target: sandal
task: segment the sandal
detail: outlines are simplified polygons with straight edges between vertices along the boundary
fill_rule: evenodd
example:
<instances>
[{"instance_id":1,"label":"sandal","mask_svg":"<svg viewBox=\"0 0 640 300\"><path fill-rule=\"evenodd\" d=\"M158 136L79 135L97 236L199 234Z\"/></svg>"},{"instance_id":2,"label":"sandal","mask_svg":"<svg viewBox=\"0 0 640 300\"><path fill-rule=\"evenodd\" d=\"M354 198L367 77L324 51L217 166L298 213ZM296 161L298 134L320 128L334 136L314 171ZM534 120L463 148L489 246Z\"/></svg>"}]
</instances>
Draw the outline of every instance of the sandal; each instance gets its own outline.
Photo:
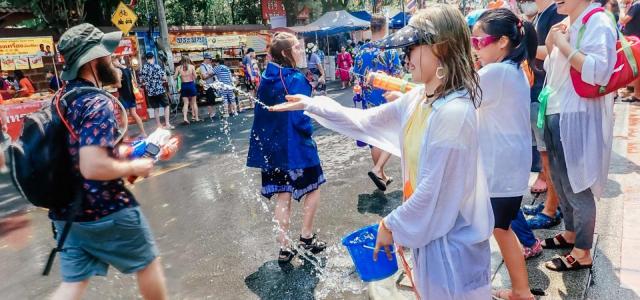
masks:
<instances>
[{"instance_id":1,"label":"sandal","mask_svg":"<svg viewBox=\"0 0 640 300\"><path fill-rule=\"evenodd\" d=\"M583 265L578 262L572 255L568 254L567 255L554 257L551 261L546 262L545 265L548 269L559 272L566 271L571 271L585 269L590 269L593 265L592 263L587 265Z\"/></svg>"},{"instance_id":2,"label":"sandal","mask_svg":"<svg viewBox=\"0 0 640 300\"><path fill-rule=\"evenodd\" d=\"M390 177L388 177L388 181L387 179L386 183L387 188L393 181L394 180Z\"/></svg>"},{"instance_id":3,"label":"sandal","mask_svg":"<svg viewBox=\"0 0 640 300\"><path fill-rule=\"evenodd\" d=\"M541 246L545 249L570 249L574 247L574 243L568 243L561 234L559 234L552 238L548 238L543 241L544 244ZM557 241L558 243L555 242Z\"/></svg>"},{"instance_id":4,"label":"sandal","mask_svg":"<svg viewBox=\"0 0 640 300\"><path fill-rule=\"evenodd\" d=\"M283 264L289 263L297 254L297 252L295 249L287 248L282 249L282 247L279 252L278 259L278 263Z\"/></svg>"},{"instance_id":5,"label":"sandal","mask_svg":"<svg viewBox=\"0 0 640 300\"><path fill-rule=\"evenodd\" d=\"M318 240L317 235L313 234L314 235L310 238L304 238L300 235L300 241L298 245L299 247L305 249L303 250L309 251L313 254L317 254L321 252L326 249L327 245L326 242Z\"/></svg>"},{"instance_id":6,"label":"sandal","mask_svg":"<svg viewBox=\"0 0 640 300\"><path fill-rule=\"evenodd\" d=\"M374 172L370 171L369 173L368 171L368 175L374 183L378 189L382 191L386 191L387 186L383 180L383 179L377 176Z\"/></svg>"}]
</instances>

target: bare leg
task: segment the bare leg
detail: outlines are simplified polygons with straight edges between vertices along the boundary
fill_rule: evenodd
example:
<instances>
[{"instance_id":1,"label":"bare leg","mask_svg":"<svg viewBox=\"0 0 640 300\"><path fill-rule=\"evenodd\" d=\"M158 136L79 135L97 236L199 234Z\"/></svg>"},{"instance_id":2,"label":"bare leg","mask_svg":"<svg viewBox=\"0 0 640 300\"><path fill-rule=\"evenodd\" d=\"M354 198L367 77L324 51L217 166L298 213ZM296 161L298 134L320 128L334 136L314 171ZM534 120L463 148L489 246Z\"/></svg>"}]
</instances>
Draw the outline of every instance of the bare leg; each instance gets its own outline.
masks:
<instances>
[{"instance_id":1,"label":"bare leg","mask_svg":"<svg viewBox=\"0 0 640 300\"><path fill-rule=\"evenodd\" d=\"M213 119L215 117L215 113L214 106L212 105L208 106L207 107L208 113L210 118Z\"/></svg>"},{"instance_id":2,"label":"bare leg","mask_svg":"<svg viewBox=\"0 0 640 300\"><path fill-rule=\"evenodd\" d=\"M0 149L0 169L4 169L2 168L6 167L6 161L4 151L1 151ZM2 134L1 132L0 134Z\"/></svg>"},{"instance_id":3,"label":"bare leg","mask_svg":"<svg viewBox=\"0 0 640 300\"><path fill-rule=\"evenodd\" d=\"M137 278L139 290L142 295L144 299L148 299L159 300L167 299L167 293L164 273L160 262L160 258L156 258L144 269L138 272L137 273Z\"/></svg>"},{"instance_id":4,"label":"bare leg","mask_svg":"<svg viewBox=\"0 0 640 300\"><path fill-rule=\"evenodd\" d=\"M170 106L166 106L164 109L165 124L167 128L171 126L170 121Z\"/></svg>"},{"instance_id":5,"label":"bare leg","mask_svg":"<svg viewBox=\"0 0 640 300\"><path fill-rule=\"evenodd\" d=\"M286 248L289 244L288 239L288 231L290 226L291 206L291 193L280 193L276 195L276 200L277 202L274 214L275 221L276 221L279 227L277 240L282 248Z\"/></svg>"},{"instance_id":6,"label":"bare leg","mask_svg":"<svg viewBox=\"0 0 640 300\"><path fill-rule=\"evenodd\" d=\"M370 149L371 155L373 162L374 165L376 165L379 159L381 152L381 150L375 147L371 147Z\"/></svg>"},{"instance_id":7,"label":"bare leg","mask_svg":"<svg viewBox=\"0 0 640 300\"><path fill-rule=\"evenodd\" d=\"M196 97L191 97L190 100L193 113L192 111L192 113L196 121L200 121L198 108L197 104Z\"/></svg>"},{"instance_id":8,"label":"bare leg","mask_svg":"<svg viewBox=\"0 0 640 300\"><path fill-rule=\"evenodd\" d=\"M189 98L187 97L183 97L183 114L184 122L189 123L188 115L189 103Z\"/></svg>"},{"instance_id":9,"label":"bare leg","mask_svg":"<svg viewBox=\"0 0 640 300\"><path fill-rule=\"evenodd\" d=\"M89 279L79 282L64 282L60 284L60 285L54 293L51 298L53 300L77 300L81 299L84 294L89 283Z\"/></svg>"},{"instance_id":10,"label":"bare leg","mask_svg":"<svg viewBox=\"0 0 640 300\"><path fill-rule=\"evenodd\" d=\"M161 118L159 113L160 111L160 109L158 108L154 108L154 114L156 122L156 124L158 128L162 128Z\"/></svg>"},{"instance_id":11,"label":"bare leg","mask_svg":"<svg viewBox=\"0 0 640 300\"><path fill-rule=\"evenodd\" d=\"M555 218L557 210L559 206L559 199L552 181L550 175L551 177L551 172L548 154L545 150L544 152L540 152L544 173L546 176L545 180L547 184L547 197L544 208L542 213L550 217Z\"/></svg>"},{"instance_id":12,"label":"bare leg","mask_svg":"<svg viewBox=\"0 0 640 300\"><path fill-rule=\"evenodd\" d=\"M498 228L495 228L493 232L495 238L498 244L510 277L512 285L512 292L511 290L512 299L525 299L533 297L530 291L526 266L520 245L515 235L511 229L506 230Z\"/></svg>"},{"instance_id":13,"label":"bare leg","mask_svg":"<svg viewBox=\"0 0 640 300\"><path fill-rule=\"evenodd\" d=\"M372 170L376 175L386 181L388 179L385 173L384 172L384 168L391 156L391 154L380 149L380 153L377 161L374 166Z\"/></svg>"},{"instance_id":14,"label":"bare leg","mask_svg":"<svg viewBox=\"0 0 640 300\"><path fill-rule=\"evenodd\" d=\"M320 190L316 190L308 194L307 194L304 200L304 208L303 225L301 235L304 238L308 238L312 237L313 233L313 223L320 199Z\"/></svg>"},{"instance_id":15,"label":"bare leg","mask_svg":"<svg viewBox=\"0 0 640 300\"><path fill-rule=\"evenodd\" d=\"M134 119L137 125L140 129L141 133L143 136L147 136L146 134L142 120L137 113L137 112L135 108L133 108L129 110L129 111L131 115Z\"/></svg>"}]
</instances>

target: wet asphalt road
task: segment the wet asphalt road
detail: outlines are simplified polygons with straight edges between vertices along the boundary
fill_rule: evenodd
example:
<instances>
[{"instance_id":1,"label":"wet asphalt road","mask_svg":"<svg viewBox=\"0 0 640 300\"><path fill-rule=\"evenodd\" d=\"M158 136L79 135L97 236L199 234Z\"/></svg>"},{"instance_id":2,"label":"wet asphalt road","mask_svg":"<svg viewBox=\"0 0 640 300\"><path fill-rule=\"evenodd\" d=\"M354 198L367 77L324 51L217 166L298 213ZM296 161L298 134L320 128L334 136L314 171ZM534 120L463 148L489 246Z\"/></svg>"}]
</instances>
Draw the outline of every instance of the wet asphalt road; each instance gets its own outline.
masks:
<instances>
[{"instance_id":1,"label":"wet asphalt road","mask_svg":"<svg viewBox=\"0 0 640 300\"><path fill-rule=\"evenodd\" d=\"M258 170L245 168L252 112L246 112L226 123L217 118L215 124L205 123L177 128L176 133L181 136L184 144L178 156L170 162L162 163L152 176L131 186L150 224L161 253L171 299L311 299L315 298L338 299L366 299L364 285L356 277L351 261L339 240L347 233L377 221L401 203L400 183L395 182L385 194L378 192L366 174L371 167L368 149L356 147L354 141L317 126L315 136L327 181L321 189L322 201L315 223L319 236L330 243L330 248L315 261L296 260L291 268L283 270L276 263L277 249L272 218L273 203L259 195L260 175ZM0 299L40 299L51 293L60 282L57 261L51 276L43 278L40 273L53 242L45 211L35 210L30 213L33 221L26 246L18 250L1 241L0 246ZM138 297L135 278L110 269L109 276L93 278L86 299L130 299ZM22 205L7 176L0 175L0 211L5 213ZM296 239L299 233L302 205L295 203L291 236ZM351 90L329 92L346 105L351 105ZM388 164L388 174L399 179L399 159L393 157ZM150 128L155 122L148 122Z\"/></svg>"}]
</instances>

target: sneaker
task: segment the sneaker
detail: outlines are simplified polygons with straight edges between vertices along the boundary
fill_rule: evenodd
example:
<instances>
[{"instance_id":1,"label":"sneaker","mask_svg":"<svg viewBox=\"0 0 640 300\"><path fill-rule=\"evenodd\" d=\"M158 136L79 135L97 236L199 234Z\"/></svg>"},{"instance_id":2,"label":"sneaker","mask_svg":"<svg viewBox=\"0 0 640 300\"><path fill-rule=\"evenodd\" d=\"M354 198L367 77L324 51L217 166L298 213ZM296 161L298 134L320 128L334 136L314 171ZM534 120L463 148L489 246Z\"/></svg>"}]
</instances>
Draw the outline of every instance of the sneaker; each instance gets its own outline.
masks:
<instances>
[{"instance_id":1,"label":"sneaker","mask_svg":"<svg viewBox=\"0 0 640 300\"><path fill-rule=\"evenodd\" d=\"M3 166L1 167L0 168L0 174L5 174L9 173L9 168L7 166Z\"/></svg>"},{"instance_id":2,"label":"sneaker","mask_svg":"<svg viewBox=\"0 0 640 300\"><path fill-rule=\"evenodd\" d=\"M525 259L529 259L541 255L543 251L542 244L541 246L542 241L540 239L536 239L536 240L535 244L531 247L523 247L523 252Z\"/></svg>"},{"instance_id":3,"label":"sneaker","mask_svg":"<svg viewBox=\"0 0 640 300\"><path fill-rule=\"evenodd\" d=\"M523 213L526 215L535 215L541 212L544 208L544 203L539 203L541 204L525 205L522 208Z\"/></svg>"},{"instance_id":4,"label":"sneaker","mask_svg":"<svg viewBox=\"0 0 640 300\"><path fill-rule=\"evenodd\" d=\"M531 218L527 219L527 223L531 229L548 229L559 224L560 224L561 220L557 212L555 217L550 217L546 215L541 212L540 212Z\"/></svg>"}]
</instances>

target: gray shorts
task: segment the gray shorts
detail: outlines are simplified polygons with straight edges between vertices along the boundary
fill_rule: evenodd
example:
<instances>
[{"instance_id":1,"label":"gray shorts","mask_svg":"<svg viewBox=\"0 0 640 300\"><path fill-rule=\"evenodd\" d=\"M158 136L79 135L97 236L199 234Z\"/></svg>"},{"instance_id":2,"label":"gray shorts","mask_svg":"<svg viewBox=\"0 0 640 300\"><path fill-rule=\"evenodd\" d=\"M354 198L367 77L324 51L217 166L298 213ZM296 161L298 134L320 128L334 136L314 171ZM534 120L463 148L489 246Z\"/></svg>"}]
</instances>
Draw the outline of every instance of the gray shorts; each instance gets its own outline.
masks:
<instances>
[{"instance_id":1,"label":"gray shorts","mask_svg":"<svg viewBox=\"0 0 640 300\"><path fill-rule=\"evenodd\" d=\"M93 276L106 276L110 264L124 274L134 273L144 269L159 255L147 222L139 207L135 207L121 210L97 221L87 222L76 222L72 224L70 232L60 255L61 273L64 282L77 282L85 280ZM61 233L65 222L61 221L54 221L57 232Z\"/></svg>"},{"instance_id":2,"label":"gray shorts","mask_svg":"<svg viewBox=\"0 0 640 300\"><path fill-rule=\"evenodd\" d=\"M547 151L546 146L544 139L544 128L538 128L537 125L539 107L540 103L538 102L532 102L530 105L530 117L532 132L532 145L536 146L536 147L539 152L543 152Z\"/></svg>"}]
</instances>

